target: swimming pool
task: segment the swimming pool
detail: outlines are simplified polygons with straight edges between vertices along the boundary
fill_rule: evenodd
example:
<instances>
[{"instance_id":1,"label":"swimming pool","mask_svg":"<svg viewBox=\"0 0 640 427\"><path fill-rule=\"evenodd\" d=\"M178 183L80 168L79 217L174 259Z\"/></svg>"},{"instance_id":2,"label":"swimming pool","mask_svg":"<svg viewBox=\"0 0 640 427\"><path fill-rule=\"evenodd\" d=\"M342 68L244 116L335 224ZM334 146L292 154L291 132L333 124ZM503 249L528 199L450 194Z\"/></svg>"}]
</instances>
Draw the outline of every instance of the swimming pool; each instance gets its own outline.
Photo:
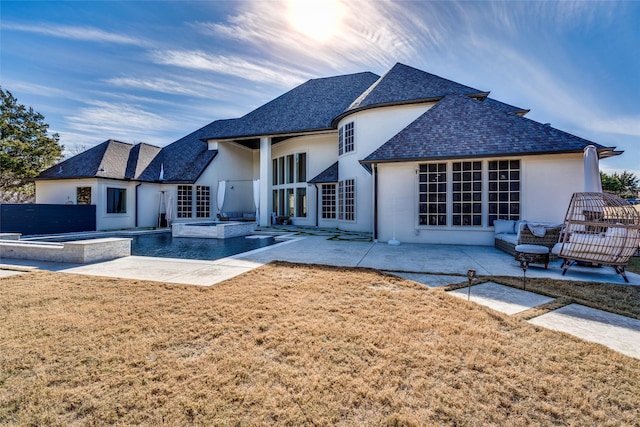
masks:
<instances>
[{"instance_id":1,"label":"swimming pool","mask_svg":"<svg viewBox=\"0 0 640 427\"><path fill-rule=\"evenodd\" d=\"M131 254L137 256L205 260L215 260L275 244L275 240L272 236L256 238L238 237L223 239L189 238L172 237L170 232L160 233L130 234L111 234L107 237L118 237L131 238ZM36 240L57 241L68 241L104 237L99 235L87 236L82 237L50 238L40 238Z\"/></svg>"}]
</instances>

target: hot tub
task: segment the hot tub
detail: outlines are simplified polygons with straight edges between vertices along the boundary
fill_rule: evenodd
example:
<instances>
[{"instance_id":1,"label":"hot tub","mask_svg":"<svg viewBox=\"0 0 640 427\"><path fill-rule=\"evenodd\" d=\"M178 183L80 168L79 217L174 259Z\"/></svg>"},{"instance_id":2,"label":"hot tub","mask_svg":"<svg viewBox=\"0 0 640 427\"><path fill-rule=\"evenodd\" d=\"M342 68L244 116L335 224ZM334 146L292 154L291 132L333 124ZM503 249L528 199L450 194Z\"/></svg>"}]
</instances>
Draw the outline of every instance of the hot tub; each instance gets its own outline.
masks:
<instances>
[{"instance_id":1,"label":"hot tub","mask_svg":"<svg viewBox=\"0 0 640 427\"><path fill-rule=\"evenodd\" d=\"M218 221L212 221L210 222L188 223L173 223L171 227L173 237L187 237L224 239L234 237L246 236L252 234L255 230L256 223L226 221L222 222Z\"/></svg>"}]
</instances>

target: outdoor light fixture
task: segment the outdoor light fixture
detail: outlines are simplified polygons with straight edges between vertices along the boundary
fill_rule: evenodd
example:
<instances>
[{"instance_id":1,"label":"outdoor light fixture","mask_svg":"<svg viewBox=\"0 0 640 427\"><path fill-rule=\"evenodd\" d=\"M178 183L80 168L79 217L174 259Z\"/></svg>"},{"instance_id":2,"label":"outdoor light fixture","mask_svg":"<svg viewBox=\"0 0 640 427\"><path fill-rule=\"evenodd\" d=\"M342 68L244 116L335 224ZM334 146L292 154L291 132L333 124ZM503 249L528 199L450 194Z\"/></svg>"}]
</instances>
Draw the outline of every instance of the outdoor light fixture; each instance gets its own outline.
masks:
<instances>
[{"instance_id":1,"label":"outdoor light fixture","mask_svg":"<svg viewBox=\"0 0 640 427\"><path fill-rule=\"evenodd\" d=\"M528 268L528 264L530 263L526 260L521 260L520 263L520 267L522 268L523 272L523 290L526 290L526 271Z\"/></svg>"},{"instance_id":2,"label":"outdoor light fixture","mask_svg":"<svg viewBox=\"0 0 640 427\"><path fill-rule=\"evenodd\" d=\"M467 272L467 276L469 284L468 287L468 300L470 300L470 290L474 280L476 276L476 271L473 269L469 269Z\"/></svg>"}]
</instances>

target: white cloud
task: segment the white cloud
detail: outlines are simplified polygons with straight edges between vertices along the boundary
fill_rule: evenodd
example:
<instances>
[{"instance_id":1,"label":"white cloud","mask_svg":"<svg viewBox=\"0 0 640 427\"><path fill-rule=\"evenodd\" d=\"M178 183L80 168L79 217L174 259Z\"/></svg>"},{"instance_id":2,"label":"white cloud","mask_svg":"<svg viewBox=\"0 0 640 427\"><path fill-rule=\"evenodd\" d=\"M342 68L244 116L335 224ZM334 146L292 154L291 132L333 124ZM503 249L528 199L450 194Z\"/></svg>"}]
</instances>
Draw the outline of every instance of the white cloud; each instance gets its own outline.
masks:
<instances>
[{"instance_id":1,"label":"white cloud","mask_svg":"<svg viewBox=\"0 0 640 427\"><path fill-rule=\"evenodd\" d=\"M619 117L607 118L593 117L584 124L588 129L599 132L603 132L640 137L640 116L623 116Z\"/></svg>"},{"instance_id":2,"label":"white cloud","mask_svg":"<svg viewBox=\"0 0 640 427\"><path fill-rule=\"evenodd\" d=\"M182 51L176 50L168 51L155 51L152 56L154 61L159 64L175 66L185 68L205 71L235 77L239 77L251 81L262 83L273 84L283 87L289 87L299 84L310 77L295 68L288 68L281 65L267 61L253 61L237 56L227 56L210 54L201 50Z\"/></svg>"},{"instance_id":3,"label":"white cloud","mask_svg":"<svg viewBox=\"0 0 640 427\"><path fill-rule=\"evenodd\" d=\"M77 115L66 117L72 130L87 134L100 135L104 139L125 137L129 141L133 135L153 135L166 130L170 130L176 125L165 117L146 111L138 105L121 103L117 104L98 101L89 103L89 107L81 109Z\"/></svg>"},{"instance_id":4,"label":"white cloud","mask_svg":"<svg viewBox=\"0 0 640 427\"><path fill-rule=\"evenodd\" d=\"M96 28L85 26L77 26L57 25L46 23L35 25L27 25L8 23L3 25L3 30L9 30L34 33L41 34L46 36L83 41L90 41L104 43L110 43L132 45L145 47L151 44L146 40L125 35L106 31Z\"/></svg>"},{"instance_id":5,"label":"white cloud","mask_svg":"<svg viewBox=\"0 0 640 427\"><path fill-rule=\"evenodd\" d=\"M415 14L410 6L386 1L367 2L363 1L341 2L341 21L335 27L334 34L323 43L294 29L287 17L287 2L246 2L238 13L229 17L225 23L212 23L202 22L191 24L201 33L239 43L253 51L266 55L276 64L286 64L316 74L318 69L331 69L343 72L357 66L359 71L375 68L386 69L395 62L413 60L424 45L437 44L443 40L440 32L441 28L434 18L433 25ZM428 3L420 3L420 7L429 7Z\"/></svg>"}]
</instances>

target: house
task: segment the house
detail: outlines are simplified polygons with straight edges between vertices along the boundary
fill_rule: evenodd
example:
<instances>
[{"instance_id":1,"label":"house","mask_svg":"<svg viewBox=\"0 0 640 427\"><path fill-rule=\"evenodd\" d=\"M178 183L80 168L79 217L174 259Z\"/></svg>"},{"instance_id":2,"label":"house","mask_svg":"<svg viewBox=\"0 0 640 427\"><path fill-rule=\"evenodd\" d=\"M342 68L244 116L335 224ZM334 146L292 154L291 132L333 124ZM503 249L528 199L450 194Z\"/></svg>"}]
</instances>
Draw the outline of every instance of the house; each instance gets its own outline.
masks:
<instances>
[{"instance_id":1,"label":"house","mask_svg":"<svg viewBox=\"0 0 640 427\"><path fill-rule=\"evenodd\" d=\"M110 140L42 172L36 180L36 203L96 203L99 229L155 226L169 199L173 222L214 220L220 212L257 212L260 225L270 225L273 216L289 217L295 225L330 227L356 231L371 231L376 239L420 243L492 245L494 219L520 219L561 222L572 193L583 190L583 148L594 144L601 158L621 154L612 147L606 147L526 118L527 110L494 100L484 92L399 63L381 77L369 72L310 80L242 117L213 122L161 149L145 144L133 145Z\"/></svg>"}]
</instances>

